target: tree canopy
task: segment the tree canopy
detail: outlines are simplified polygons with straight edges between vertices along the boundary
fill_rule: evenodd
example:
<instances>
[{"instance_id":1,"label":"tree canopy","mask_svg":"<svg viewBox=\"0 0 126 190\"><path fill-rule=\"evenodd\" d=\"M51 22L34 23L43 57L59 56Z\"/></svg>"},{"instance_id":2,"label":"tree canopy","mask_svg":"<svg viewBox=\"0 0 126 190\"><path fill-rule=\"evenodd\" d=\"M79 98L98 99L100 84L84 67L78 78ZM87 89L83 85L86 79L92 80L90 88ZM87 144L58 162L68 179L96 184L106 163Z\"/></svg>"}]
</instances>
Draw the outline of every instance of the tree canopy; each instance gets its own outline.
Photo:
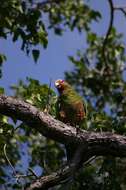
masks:
<instances>
[{"instance_id":1,"label":"tree canopy","mask_svg":"<svg viewBox=\"0 0 126 190\"><path fill-rule=\"evenodd\" d=\"M92 9L92 1L72 0L46 0L42 1L30 0L1 0L0 11L0 37L7 40L11 37L12 42L21 41L21 48L27 55L32 54L34 60L36 63L40 55L39 44L46 49L48 45L48 39L49 31L53 30L55 34L62 38L67 29L74 33L75 30L86 36L86 48L78 49L75 56L68 56L69 61L73 64L73 70L64 72L64 77L76 90L80 95L86 99L88 114L86 120L87 126L86 130L81 129L78 135L74 127L64 124L56 119L56 107L57 95L51 87L51 80L49 84L42 84L38 80L27 77L27 82L20 80L17 85L9 84L13 92L13 98L4 94L4 88L0 87L0 180L0 189L4 190L19 189L31 190L35 189L74 190L86 189L89 190L126 190L125 172L126 156L126 126L125 122L126 102L126 79L125 75L126 61L124 34L118 32L118 27L114 23L115 16L118 10L122 15L122 17L126 17L126 8L118 5L112 0L106 0L106 6L110 10L108 27L102 36L96 29L96 33L92 28L92 23L96 23L100 25L103 21L103 15L101 11ZM64 145L69 145L77 150L72 162L68 164L66 158L66 151ZM6 55L0 54L1 78L2 76L2 66L7 57L7 52ZM46 23L44 17L48 21Z\"/></svg>"}]
</instances>

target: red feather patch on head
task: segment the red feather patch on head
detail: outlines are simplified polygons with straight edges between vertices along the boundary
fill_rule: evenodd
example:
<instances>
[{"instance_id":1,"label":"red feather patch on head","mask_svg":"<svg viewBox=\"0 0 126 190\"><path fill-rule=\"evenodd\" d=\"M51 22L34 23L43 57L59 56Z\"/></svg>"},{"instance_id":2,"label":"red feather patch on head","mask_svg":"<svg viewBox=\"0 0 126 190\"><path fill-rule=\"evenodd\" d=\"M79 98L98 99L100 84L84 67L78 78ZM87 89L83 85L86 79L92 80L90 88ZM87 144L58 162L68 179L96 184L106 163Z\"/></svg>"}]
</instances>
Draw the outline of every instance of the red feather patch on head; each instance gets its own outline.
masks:
<instances>
[{"instance_id":1,"label":"red feather patch on head","mask_svg":"<svg viewBox=\"0 0 126 190\"><path fill-rule=\"evenodd\" d=\"M64 80L61 80L61 83L64 83Z\"/></svg>"}]
</instances>

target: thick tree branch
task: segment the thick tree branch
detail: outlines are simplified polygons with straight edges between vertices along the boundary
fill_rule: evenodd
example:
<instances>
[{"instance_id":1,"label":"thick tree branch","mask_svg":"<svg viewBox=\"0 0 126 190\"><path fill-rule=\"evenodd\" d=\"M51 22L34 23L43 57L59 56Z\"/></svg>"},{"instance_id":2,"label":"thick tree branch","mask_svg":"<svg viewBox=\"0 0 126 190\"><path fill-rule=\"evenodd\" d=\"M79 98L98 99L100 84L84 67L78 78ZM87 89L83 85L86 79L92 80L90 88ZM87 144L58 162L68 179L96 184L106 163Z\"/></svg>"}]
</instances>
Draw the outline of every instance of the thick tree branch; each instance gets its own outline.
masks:
<instances>
[{"instance_id":1,"label":"thick tree branch","mask_svg":"<svg viewBox=\"0 0 126 190\"><path fill-rule=\"evenodd\" d=\"M32 182L29 187L26 188L26 190L42 189L46 189L47 190L47 189L56 185L57 185L61 184L65 179L65 182L69 180L73 175L77 168L78 170L79 168L79 164L82 151L81 147L79 150L77 150L74 156L74 158L71 164L60 169L56 172L54 172L51 174L47 176L40 177L40 178Z\"/></svg>"},{"instance_id":2,"label":"thick tree branch","mask_svg":"<svg viewBox=\"0 0 126 190\"><path fill-rule=\"evenodd\" d=\"M25 122L28 126L33 128L38 131L44 136L52 139L67 145L71 145L77 148L80 147L81 154L74 159L73 162L77 168L81 161L81 163L86 161L91 157L95 155L97 156L100 155L109 155L121 157L126 157L126 137L108 132L97 133L93 132L88 132L80 129L79 133L76 132L76 128L67 125L55 119L51 116L40 111L35 107L21 100L19 100L15 98L3 95L1 95L0 98L0 113L11 117L15 117L19 120ZM60 172L51 174L52 175L42 177L30 185L29 190L32 190L38 188L36 187L43 189L51 185L53 186L61 181L68 178L69 177L71 173L71 169L65 167L62 173L62 176ZM77 158L79 157L79 161L77 161L78 159Z\"/></svg>"},{"instance_id":3,"label":"thick tree branch","mask_svg":"<svg viewBox=\"0 0 126 190\"><path fill-rule=\"evenodd\" d=\"M40 111L35 107L21 100L19 100L15 98L3 95L1 95L0 98L0 113L11 117L15 117L19 120L23 121L24 122L31 127L38 131L44 136L65 144L80 145L86 149L93 155L101 155L110 154L115 156L119 156L121 157L126 156L126 137L108 132L97 133L93 132L89 132L82 130L81 129L79 133L76 133L76 128L67 125L55 119L51 116Z\"/></svg>"},{"instance_id":4,"label":"thick tree branch","mask_svg":"<svg viewBox=\"0 0 126 190\"><path fill-rule=\"evenodd\" d=\"M29 187L26 188L26 190L33 190L37 189L36 190L38 189L45 190L43 189L47 190L49 188L59 184L64 180L68 179L71 174L71 170L73 169L68 166L65 167L65 168L61 170L61 169L58 171L51 174L47 176L44 176L38 179L31 183Z\"/></svg>"},{"instance_id":5,"label":"thick tree branch","mask_svg":"<svg viewBox=\"0 0 126 190\"><path fill-rule=\"evenodd\" d=\"M46 190L51 187L58 185L65 182L65 183L71 179L72 179L73 174L75 173L75 169L77 169L77 165L75 164L73 164L69 166L65 166L64 168L60 169L56 172L54 172L51 174L47 176L39 177L41 178L37 179L31 183L29 187L25 187L27 188L24 190L37 190L41 189L42 190ZM90 160L86 162L85 163L84 165L88 164L90 161Z\"/></svg>"},{"instance_id":6,"label":"thick tree branch","mask_svg":"<svg viewBox=\"0 0 126 190\"><path fill-rule=\"evenodd\" d=\"M56 185L58 185L68 181L72 179L78 169L81 167L79 163L81 158L80 158L82 153L82 149L80 147L76 152L74 156L74 158L71 164L60 169L56 172L54 172L51 174L47 176L39 177L41 178L37 179L30 184L25 190L35 190L39 189L44 190L44 189L47 190L47 189ZM95 157L92 157L88 159L88 157L84 157L86 158L82 161L84 161L83 166L85 166L91 162L91 161L95 159Z\"/></svg>"}]
</instances>

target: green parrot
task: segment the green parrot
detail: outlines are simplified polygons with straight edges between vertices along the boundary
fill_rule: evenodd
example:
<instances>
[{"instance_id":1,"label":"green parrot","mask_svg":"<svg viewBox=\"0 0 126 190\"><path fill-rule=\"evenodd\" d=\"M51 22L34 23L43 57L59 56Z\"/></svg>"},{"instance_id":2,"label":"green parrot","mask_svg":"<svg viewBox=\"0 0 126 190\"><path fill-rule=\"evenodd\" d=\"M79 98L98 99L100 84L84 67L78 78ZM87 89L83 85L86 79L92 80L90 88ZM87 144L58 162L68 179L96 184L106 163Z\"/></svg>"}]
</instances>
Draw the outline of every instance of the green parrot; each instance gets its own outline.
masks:
<instances>
[{"instance_id":1,"label":"green parrot","mask_svg":"<svg viewBox=\"0 0 126 190\"><path fill-rule=\"evenodd\" d=\"M57 89L59 93L59 96L57 102L57 119L59 119L61 121L74 127L84 128L86 126L86 122L85 124L87 113L87 109L86 104L82 97L72 88L72 86L65 81L61 79L59 79L55 81L55 86ZM72 151L71 147L70 146L66 146L67 152L67 156L68 160L71 160L75 151L75 150ZM72 148L74 149L74 147Z\"/></svg>"}]
</instances>

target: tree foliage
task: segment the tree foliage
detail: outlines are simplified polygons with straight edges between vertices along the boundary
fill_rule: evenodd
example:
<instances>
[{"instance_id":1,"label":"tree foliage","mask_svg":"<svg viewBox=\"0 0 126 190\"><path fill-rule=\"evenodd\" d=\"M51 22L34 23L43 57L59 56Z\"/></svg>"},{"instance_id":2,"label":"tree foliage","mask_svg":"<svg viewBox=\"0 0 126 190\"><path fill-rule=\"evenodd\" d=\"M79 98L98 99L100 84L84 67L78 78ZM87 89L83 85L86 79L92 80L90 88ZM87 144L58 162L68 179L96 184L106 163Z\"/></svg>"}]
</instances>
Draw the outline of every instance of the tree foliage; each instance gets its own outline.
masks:
<instances>
[{"instance_id":1,"label":"tree foliage","mask_svg":"<svg viewBox=\"0 0 126 190\"><path fill-rule=\"evenodd\" d=\"M31 52L36 63L40 54L38 47L39 43L45 49L48 44L48 34L50 29L53 29L55 34L62 36L67 29L73 31L77 29L79 33L86 35L87 48L78 50L76 55L69 55L68 58L72 63L74 67L72 71L65 71L65 78L87 101L88 108L87 125L87 130L102 133L102 131L109 131L113 133L117 133L125 136L126 132L125 116L126 108L125 60L126 62L124 39L123 34L118 33L117 27L114 24L114 14L117 10L122 12L122 17L126 15L125 8L115 6L112 0L107 0L110 10L110 21L107 32L105 36L101 36L94 32L91 27L92 22L99 22L102 18L102 12L91 9L91 2L79 0L47 0L43 1L29 0L25 1L21 0L1 0L0 11L0 37L7 40L10 36L13 42L21 40L21 48L27 55ZM29 175L35 171L37 175L46 175L58 169L66 163L66 153L64 145L43 136L36 130L31 130L27 124L17 120L15 115L11 118L0 114L0 189L20 189L27 184L31 183L35 179L35 175ZM117 158L106 154L106 156L100 156L95 158L91 163L84 167L70 180L66 183L53 187L51 189L67 189L74 190L85 189L89 190L93 189L106 190L123 190L126 188L125 175L125 169L126 159ZM47 112L55 117L56 115L56 109L55 104L58 97L50 85L40 84L40 82L28 77L26 82L21 81L16 85L11 86L14 96L27 102L35 106L42 111ZM0 54L0 62L1 70L3 62L7 59L7 55ZM4 89L0 88L0 94L4 94ZM49 22L44 22L46 17ZM28 169L32 167L32 172ZM9 157L10 163L8 162Z\"/></svg>"}]
</instances>

